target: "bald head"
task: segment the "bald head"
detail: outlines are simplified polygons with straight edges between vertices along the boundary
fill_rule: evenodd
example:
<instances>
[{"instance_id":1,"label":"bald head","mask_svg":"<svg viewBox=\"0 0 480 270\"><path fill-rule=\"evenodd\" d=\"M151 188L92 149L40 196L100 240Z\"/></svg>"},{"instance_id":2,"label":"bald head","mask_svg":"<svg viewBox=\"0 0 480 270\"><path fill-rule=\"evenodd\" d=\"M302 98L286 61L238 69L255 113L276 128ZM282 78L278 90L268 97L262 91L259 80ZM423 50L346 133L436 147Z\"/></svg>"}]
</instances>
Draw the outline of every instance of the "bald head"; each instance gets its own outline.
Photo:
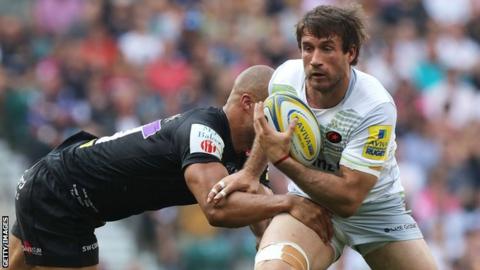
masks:
<instances>
[{"instance_id":1,"label":"bald head","mask_svg":"<svg viewBox=\"0 0 480 270\"><path fill-rule=\"evenodd\" d=\"M274 70L268 66L262 65L257 65L248 68L238 75L235 81L229 97L223 109L228 119L231 131L232 141L236 152L243 152L251 149L255 135L253 124L253 118L254 106L256 102L263 101L268 95L268 85Z\"/></svg>"},{"instance_id":2,"label":"bald head","mask_svg":"<svg viewBox=\"0 0 480 270\"><path fill-rule=\"evenodd\" d=\"M271 77L274 71L271 67L264 65L256 65L248 68L238 75L234 83L232 90L228 99L227 104L237 101L241 96L243 94L248 94L254 98L256 103L258 101L263 101L268 95L268 84Z\"/></svg>"}]
</instances>

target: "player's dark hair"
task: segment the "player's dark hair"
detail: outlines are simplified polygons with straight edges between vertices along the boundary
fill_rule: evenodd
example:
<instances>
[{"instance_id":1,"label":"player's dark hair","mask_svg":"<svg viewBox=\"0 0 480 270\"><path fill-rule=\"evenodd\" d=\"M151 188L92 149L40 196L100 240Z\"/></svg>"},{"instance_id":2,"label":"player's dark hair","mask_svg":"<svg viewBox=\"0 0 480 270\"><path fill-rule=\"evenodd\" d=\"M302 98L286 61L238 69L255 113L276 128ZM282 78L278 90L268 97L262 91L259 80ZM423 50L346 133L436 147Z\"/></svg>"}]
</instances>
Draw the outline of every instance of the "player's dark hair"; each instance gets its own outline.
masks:
<instances>
[{"instance_id":1,"label":"player's dark hair","mask_svg":"<svg viewBox=\"0 0 480 270\"><path fill-rule=\"evenodd\" d=\"M364 16L362 11L360 5L356 4L345 7L340 7L325 5L318 6L307 13L305 15L296 25L296 36L299 48L301 49L301 38L305 33L309 33L318 38L332 37L332 36L336 35L340 37L342 41L342 49L345 54L352 46L356 51L356 55L350 64L356 66L361 46L367 37L364 21Z\"/></svg>"}]
</instances>

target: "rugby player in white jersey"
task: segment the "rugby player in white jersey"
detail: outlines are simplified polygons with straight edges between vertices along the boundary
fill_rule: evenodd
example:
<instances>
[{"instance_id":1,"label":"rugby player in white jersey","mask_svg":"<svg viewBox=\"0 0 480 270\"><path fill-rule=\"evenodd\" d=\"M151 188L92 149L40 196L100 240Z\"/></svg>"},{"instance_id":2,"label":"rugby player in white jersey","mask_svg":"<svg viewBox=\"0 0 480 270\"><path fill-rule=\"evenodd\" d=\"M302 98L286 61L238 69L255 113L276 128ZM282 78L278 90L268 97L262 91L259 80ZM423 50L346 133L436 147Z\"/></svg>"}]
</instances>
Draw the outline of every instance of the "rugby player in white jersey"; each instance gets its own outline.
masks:
<instances>
[{"instance_id":1,"label":"rugby player in white jersey","mask_svg":"<svg viewBox=\"0 0 480 270\"><path fill-rule=\"evenodd\" d=\"M288 214L277 215L264 233L256 258L255 269L326 269L340 257L344 246L350 246L361 254L372 269L409 269L427 270L436 268L430 252L416 223L405 207L404 197L398 167L394 156L396 148L395 138L396 108L390 95L377 79L352 67L357 63L360 48L366 37L359 7L340 8L331 6L318 6L306 14L297 25L296 33L302 59L288 61L277 68L269 84L269 93L285 91L295 94L308 104L317 116L322 132L322 148L320 156L311 169L290 158L283 159L288 155L293 127L283 133L273 130L267 123L264 117L262 103L257 104L255 110L255 127L258 145L243 170L220 181L209 194L208 201L217 202L234 190L241 189L253 184L245 182L259 174L266 161L265 156L293 181L289 187L289 192L310 198L333 213L334 235L330 243L325 243L310 229Z\"/></svg>"}]
</instances>

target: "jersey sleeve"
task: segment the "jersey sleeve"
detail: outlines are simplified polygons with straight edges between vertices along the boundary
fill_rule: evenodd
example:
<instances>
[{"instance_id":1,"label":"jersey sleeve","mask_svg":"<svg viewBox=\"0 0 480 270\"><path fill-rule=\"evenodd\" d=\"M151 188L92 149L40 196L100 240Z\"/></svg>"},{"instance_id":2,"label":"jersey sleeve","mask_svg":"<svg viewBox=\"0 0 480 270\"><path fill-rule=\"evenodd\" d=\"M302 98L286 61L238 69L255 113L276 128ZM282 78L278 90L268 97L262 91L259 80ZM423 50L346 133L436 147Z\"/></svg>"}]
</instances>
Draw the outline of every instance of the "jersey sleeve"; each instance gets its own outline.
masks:
<instances>
[{"instance_id":1,"label":"jersey sleeve","mask_svg":"<svg viewBox=\"0 0 480 270\"><path fill-rule=\"evenodd\" d=\"M396 148L395 139L396 107L390 103L382 103L370 112L362 123L353 134L342 154L340 164L350 168L374 175L379 177L381 171L387 161L393 157Z\"/></svg>"},{"instance_id":2,"label":"jersey sleeve","mask_svg":"<svg viewBox=\"0 0 480 270\"><path fill-rule=\"evenodd\" d=\"M176 138L180 153L182 171L189 165L196 163L221 162L225 145L223 139L220 135L219 129L213 125L204 123L193 123L189 125L187 123L176 131Z\"/></svg>"}]
</instances>

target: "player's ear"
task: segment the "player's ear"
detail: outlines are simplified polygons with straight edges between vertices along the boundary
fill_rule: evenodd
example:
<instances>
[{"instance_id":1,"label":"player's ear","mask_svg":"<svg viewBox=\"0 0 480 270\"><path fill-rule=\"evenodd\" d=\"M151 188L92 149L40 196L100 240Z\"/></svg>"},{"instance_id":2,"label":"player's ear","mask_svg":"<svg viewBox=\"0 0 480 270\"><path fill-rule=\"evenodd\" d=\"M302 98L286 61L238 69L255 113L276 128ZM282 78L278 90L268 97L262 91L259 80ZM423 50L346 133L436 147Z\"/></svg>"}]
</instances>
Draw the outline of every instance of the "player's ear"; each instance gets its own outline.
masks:
<instances>
[{"instance_id":1,"label":"player's ear","mask_svg":"<svg viewBox=\"0 0 480 270\"><path fill-rule=\"evenodd\" d=\"M242 94L242 95L240 100L243 110L248 111L249 111L253 110L255 103L254 99L249 94L246 93Z\"/></svg>"},{"instance_id":2,"label":"player's ear","mask_svg":"<svg viewBox=\"0 0 480 270\"><path fill-rule=\"evenodd\" d=\"M348 55L348 59L349 63L352 63L356 57L358 53L357 47L354 45L353 45L348 49L347 53Z\"/></svg>"}]
</instances>

